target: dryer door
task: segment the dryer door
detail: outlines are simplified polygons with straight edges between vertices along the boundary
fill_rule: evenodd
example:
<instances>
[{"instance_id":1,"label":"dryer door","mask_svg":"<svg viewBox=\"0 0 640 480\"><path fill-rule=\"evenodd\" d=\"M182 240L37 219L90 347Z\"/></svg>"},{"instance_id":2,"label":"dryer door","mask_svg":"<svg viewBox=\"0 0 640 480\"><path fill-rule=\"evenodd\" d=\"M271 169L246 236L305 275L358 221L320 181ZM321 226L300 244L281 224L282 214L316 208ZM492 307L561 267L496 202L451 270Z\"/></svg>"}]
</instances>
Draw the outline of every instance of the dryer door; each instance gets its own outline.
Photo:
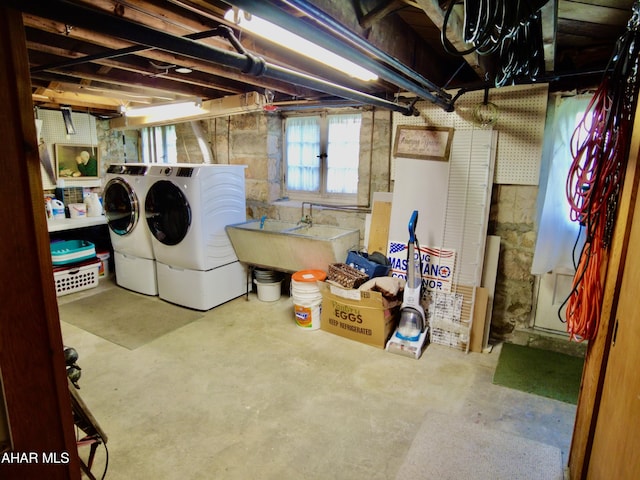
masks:
<instances>
[{"instance_id":1,"label":"dryer door","mask_svg":"<svg viewBox=\"0 0 640 480\"><path fill-rule=\"evenodd\" d=\"M177 185L168 180L162 180L154 183L148 191L145 202L145 212L147 223L153 236L164 245L175 245L181 242L188 233L191 222L191 210L186 197Z\"/></svg>"},{"instance_id":2,"label":"dryer door","mask_svg":"<svg viewBox=\"0 0 640 480\"><path fill-rule=\"evenodd\" d=\"M140 211L140 207L136 193L126 181L119 177L111 179L106 185L103 194L103 203L106 219L111 231L120 236L128 235L135 227L138 221Z\"/></svg>"}]
</instances>

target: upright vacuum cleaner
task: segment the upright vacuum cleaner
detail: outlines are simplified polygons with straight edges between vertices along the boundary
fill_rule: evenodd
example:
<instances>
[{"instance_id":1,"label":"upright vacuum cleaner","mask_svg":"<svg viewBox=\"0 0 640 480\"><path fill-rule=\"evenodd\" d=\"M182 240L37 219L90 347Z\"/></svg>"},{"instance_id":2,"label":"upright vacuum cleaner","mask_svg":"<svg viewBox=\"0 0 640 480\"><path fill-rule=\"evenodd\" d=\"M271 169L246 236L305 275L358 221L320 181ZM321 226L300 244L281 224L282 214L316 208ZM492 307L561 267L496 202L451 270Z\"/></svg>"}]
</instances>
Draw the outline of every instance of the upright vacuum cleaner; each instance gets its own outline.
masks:
<instances>
[{"instance_id":1,"label":"upright vacuum cleaner","mask_svg":"<svg viewBox=\"0 0 640 480\"><path fill-rule=\"evenodd\" d=\"M391 352L413 357L417 359L421 356L428 331L425 312L421 304L421 300L423 293L422 264L418 241L416 237L415 230L418 218L418 211L414 210L408 224L409 236L407 259L407 279L404 291L403 302L400 309L400 318L398 326L386 345L386 350Z\"/></svg>"}]
</instances>

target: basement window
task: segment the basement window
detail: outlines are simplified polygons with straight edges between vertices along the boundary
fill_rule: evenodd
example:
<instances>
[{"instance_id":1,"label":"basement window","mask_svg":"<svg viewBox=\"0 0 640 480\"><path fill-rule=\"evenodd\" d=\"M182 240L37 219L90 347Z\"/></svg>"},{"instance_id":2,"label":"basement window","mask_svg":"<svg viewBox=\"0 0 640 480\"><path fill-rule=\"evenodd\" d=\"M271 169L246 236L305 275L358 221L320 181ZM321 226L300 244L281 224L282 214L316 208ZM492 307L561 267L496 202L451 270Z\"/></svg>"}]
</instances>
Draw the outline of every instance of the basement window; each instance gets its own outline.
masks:
<instances>
[{"instance_id":1,"label":"basement window","mask_svg":"<svg viewBox=\"0 0 640 480\"><path fill-rule=\"evenodd\" d=\"M145 163L177 163L177 140L176 129L174 125L166 125L168 126L148 127L141 129L141 147L142 161Z\"/></svg>"},{"instance_id":2,"label":"basement window","mask_svg":"<svg viewBox=\"0 0 640 480\"><path fill-rule=\"evenodd\" d=\"M286 118L284 139L285 145L285 187L287 195L293 199L314 199L331 200L339 202L352 202L356 199L358 188L358 167L359 163L361 114L323 114L303 116L291 116Z\"/></svg>"}]
</instances>

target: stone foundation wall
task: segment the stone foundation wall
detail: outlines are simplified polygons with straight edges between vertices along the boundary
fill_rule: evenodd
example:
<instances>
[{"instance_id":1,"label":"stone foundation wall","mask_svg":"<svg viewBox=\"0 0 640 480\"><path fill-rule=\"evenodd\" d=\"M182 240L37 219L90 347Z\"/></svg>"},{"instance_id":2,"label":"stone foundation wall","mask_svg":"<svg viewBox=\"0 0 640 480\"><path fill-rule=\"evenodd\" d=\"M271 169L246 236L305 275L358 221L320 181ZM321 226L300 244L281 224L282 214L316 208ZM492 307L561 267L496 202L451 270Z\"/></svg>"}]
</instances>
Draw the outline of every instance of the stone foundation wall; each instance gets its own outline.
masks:
<instances>
[{"instance_id":1,"label":"stone foundation wall","mask_svg":"<svg viewBox=\"0 0 640 480\"><path fill-rule=\"evenodd\" d=\"M281 185L283 156L282 147L282 116L275 114L256 113L244 115L213 119L201 122L199 126L210 146L213 163L246 164L247 218L260 218L263 214L270 218L297 222L309 209L307 204L303 212L301 203L284 199ZM534 277L530 273L536 237L535 225L537 186L495 185L493 189L488 234L501 236L501 243L491 331L493 339L503 339L519 328L528 328L532 322L531 315L534 299ZM369 110L363 112L361 135L359 204L367 207L373 192L387 192L392 188L390 169L392 125L392 114L386 110ZM361 229L362 243L364 234L365 213L347 212L313 206L313 222ZM205 158L190 124L177 125L179 162L202 163Z\"/></svg>"},{"instance_id":2,"label":"stone foundation wall","mask_svg":"<svg viewBox=\"0 0 640 480\"><path fill-rule=\"evenodd\" d=\"M130 130L118 131L110 129L110 125L108 120L96 120L97 137L101 156L100 160L103 171L110 163L135 162L139 162L138 135L138 130Z\"/></svg>"},{"instance_id":3,"label":"stone foundation wall","mask_svg":"<svg viewBox=\"0 0 640 480\"><path fill-rule=\"evenodd\" d=\"M201 130L209 142L213 163L247 165L246 176L247 218L259 218L265 214L268 218L292 221L301 220L303 213L302 203L283 198L282 180L283 156L282 146L283 120L279 114L255 113L214 119L200 123ZM358 204L367 209L373 192L390 190L390 159L391 113L385 110L370 109L363 112L361 139ZM313 222L359 229L363 241L365 212L347 212L313 206ZM177 125L178 145L178 162L203 163L204 157L192 127L187 123ZM305 204L305 212L309 213L309 206Z\"/></svg>"},{"instance_id":4,"label":"stone foundation wall","mask_svg":"<svg viewBox=\"0 0 640 480\"><path fill-rule=\"evenodd\" d=\"M535 277L531 274L531 270L536 238L535 226L537 186L505 185L493 185L488 234L500 236L500 253L492 319L491 333L492 339L499 340L507 337L517 328L528 328L532 321L531 315L533 307Z\"/></svg>"}]
</instances>

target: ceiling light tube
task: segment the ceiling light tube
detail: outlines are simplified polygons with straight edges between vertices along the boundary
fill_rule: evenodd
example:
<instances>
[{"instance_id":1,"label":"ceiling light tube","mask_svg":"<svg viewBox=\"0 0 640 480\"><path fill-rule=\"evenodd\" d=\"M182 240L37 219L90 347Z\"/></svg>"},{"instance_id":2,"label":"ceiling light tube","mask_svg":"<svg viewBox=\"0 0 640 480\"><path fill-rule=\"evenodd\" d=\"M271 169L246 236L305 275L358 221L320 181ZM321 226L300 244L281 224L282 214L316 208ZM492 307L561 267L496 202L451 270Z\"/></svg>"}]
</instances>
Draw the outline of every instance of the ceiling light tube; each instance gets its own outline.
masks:
<instances>
[{"instance_id":1,"label":"ceiling light tube","mask_svg":"<svg viewBox=\"0 0 640 480\"><path fill-rule=\"evenodd\" d=\"M176 116L176 111L163 117L151 110L152 106L133 109L134 113L147 110L145 116L133 116L125 114L110 121L110 129L121 130L173 124L189 121L193 121L263 111L265 104L264 96L256 92L249 92L242 94L232 95L199 102L200 108L193 113ZM155 109L162 105L154 105ZM161 104L165 106L169 104Z\"/></svg>"},{"instance_id":2,"label":"ceiling light tube","mask_svg":"<svg viewBox=\"0 0 640 480\"><path fill-rule=\"evenodd\" d=\"M174 118L178 119L180 118L195 115L201 112L202 99L198 98L191 98L191 99L179 101L133 108L124 110L127 117L153 117L158 119L167 118L165 119Z\"/></svg>"},{"instance_id":3,"label":"ceiling light tube","mask_svg":"<svg viewBox=\"0 0 640 480\"><path fill-rule=\"evenodd\" d=\"M352 77L365 81L374 81L378 79L377 75L338 55L274 24L254 15L248 15L242 10L229 9L225 14L225 19L254 34L279 45L344 73Z\"/></svg>"}]
</instances>

